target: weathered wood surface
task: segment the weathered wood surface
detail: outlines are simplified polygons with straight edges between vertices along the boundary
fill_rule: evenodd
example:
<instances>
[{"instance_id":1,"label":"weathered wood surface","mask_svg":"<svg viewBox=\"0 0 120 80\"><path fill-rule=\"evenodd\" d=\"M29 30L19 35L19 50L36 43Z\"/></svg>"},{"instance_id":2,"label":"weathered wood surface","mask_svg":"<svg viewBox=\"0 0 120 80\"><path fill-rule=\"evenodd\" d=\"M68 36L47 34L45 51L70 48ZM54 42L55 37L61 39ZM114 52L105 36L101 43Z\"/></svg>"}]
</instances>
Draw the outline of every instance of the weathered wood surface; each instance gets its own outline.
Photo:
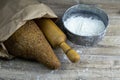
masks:
<instances>
[{"instance_id":1,"label":"weathered wood surface","mask_svg":"<svg viewBox=\"0 0 120 80\"><path fill-rule=\"evenodd\" d=\"M120 80L120 0L79 0L81 1L73 0L42 0L40 1L51 7L59 17L61 17L66 9L71 6L75 4L77 4L77 2L81 3L90 4L100 7L102 9L108 14L109 18L109 26L107 30L106 36L104 38L97 46L91 47L84 47L76 45L68 41L66 42L72 46L81 56L81 61L78 63L74 64L69 62L68 60L61 49L54 49L55 52L61 61L62 63L62 67L58 70L50 70L46 68L42 65L36 62L19 59L14 59L10 61L0 60L0 80Z\"/></svg>"}]
</instances>

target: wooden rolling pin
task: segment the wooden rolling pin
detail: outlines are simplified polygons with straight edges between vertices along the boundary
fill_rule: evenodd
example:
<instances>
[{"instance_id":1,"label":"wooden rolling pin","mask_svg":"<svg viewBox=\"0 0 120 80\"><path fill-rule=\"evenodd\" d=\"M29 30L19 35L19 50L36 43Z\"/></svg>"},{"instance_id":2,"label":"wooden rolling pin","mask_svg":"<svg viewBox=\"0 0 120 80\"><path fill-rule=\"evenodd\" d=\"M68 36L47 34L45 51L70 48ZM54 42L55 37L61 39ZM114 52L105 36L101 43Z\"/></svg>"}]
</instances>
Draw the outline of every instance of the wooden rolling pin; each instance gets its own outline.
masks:
<instances>
[{"instance_id":1,"label":"wooden rolling pin","mask_svg":"<svg viewBox=\"0 0 120 80\"><path fill-rule=\"evenodd\" d=\"M45 18L40 19L36 20L36 22L46 37L47 39L53 47L57 47L57 46L61 47L71 62L78 62L80 59L80 55L67 44L66 44L65 40L66 42L66 36L65 35L57 26L51 19Z\"/></svg>"}]
</instances>

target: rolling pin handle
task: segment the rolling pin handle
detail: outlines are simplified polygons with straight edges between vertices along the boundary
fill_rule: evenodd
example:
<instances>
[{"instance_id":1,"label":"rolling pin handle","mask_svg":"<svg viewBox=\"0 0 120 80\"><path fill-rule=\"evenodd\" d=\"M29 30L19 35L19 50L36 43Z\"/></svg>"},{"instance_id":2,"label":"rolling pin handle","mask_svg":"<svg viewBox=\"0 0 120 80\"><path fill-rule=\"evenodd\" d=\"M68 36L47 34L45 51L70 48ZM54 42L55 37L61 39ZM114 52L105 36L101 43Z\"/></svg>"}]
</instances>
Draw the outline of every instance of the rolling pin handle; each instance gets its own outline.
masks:
<instances>
[{"instance_id":1,"label":"rolling pin handle","mask_svg":"<svg viewBox=\"0 0 120 80\"><path fill-rule=\"evenodd\" d=\"M80 55L74 50L64 42L63 41L60 45L60 46L66 54L70 61L74 63L79 61L80 59Z\"/></svg>"}]
</instances>

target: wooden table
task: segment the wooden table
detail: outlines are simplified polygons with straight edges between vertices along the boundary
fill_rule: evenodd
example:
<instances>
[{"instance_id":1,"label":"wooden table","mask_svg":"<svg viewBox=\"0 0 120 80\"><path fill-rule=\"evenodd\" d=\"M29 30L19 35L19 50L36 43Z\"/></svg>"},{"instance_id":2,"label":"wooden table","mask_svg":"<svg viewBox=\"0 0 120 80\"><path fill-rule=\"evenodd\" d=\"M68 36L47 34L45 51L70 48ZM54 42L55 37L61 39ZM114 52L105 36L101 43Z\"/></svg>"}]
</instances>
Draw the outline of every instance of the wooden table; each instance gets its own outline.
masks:
<instances>
[{"instance_id":1,"label":"wooden table","mask_svg":"<svg viewBox=\"0 0 120 80\"><path fill-rule=\"evenodd\" d=\"M78 63L74 64L69 62L69 61L63 53L64 52L60 49L53 49L60 60L62 64L61 68L58 70L50 70L45 67L37 62L24 60L20 59L14 59L10 61L0 60L0 80L120 80L120 0L77 0L42 0L40 1L51 7L59 17L61 17L66 9L73 5L77 3L77 2L85 4L92 4L99 7L105 11L108 14L109 18L109 26L107 30L107 32L103 40L97 45L93 47L84 47L77 45L74 44L69 41L66 42L75 49L81 56L81 61Z\"/></svg>"}]
</instances>

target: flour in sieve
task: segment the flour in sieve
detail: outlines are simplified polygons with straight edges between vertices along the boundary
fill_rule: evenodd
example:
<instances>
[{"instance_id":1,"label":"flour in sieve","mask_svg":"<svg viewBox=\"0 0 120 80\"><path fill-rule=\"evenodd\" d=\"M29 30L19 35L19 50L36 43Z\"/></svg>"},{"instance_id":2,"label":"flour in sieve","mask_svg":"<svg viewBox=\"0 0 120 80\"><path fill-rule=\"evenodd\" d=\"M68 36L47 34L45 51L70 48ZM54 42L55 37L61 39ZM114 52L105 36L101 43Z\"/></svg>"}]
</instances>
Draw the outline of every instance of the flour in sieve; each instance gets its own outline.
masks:
<instances>
[{"instance_id":1,"label":"flour in sieve","mask_svg":"<svg viewBox=\"0 0 120 80\"><path fill-rule=\"evenodd\" d=\"M85 36L92 36L97 35L103 31L105 30L105 26L103 22L100 20L96 19L92 17L87 18L89 17L76 16L72 16L65 21L64 22L65 27L71 32L78 35Z\"/></svg>"}]
</instances>

